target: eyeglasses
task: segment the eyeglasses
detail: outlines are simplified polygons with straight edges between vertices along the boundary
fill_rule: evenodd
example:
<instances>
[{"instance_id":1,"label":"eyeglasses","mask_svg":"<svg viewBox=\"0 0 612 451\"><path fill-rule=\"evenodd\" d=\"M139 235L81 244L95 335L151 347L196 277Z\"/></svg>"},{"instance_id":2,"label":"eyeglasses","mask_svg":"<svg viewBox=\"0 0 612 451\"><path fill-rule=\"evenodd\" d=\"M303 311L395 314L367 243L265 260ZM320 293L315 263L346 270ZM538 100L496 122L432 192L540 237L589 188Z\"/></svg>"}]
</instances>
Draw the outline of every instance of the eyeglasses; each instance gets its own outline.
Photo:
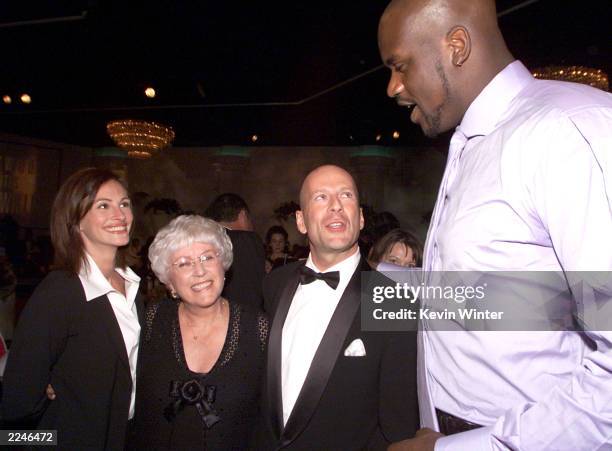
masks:
<instances>
[{"instance_id":1,"label":"eyeglasses","mask_svg":"<svg viewBox=\"0 0 612 451\"><path fill-rule=\"evenodd\" d=\"M184 257L181 258L177 261L172 264L180 274L188 274L192 273L195 269L196 263L199 262L206 267L210 267L215 264L216 260L220 255L220 253L206 253L201 255L194 260L190 258Z\"/></svg>"}]
</instances>

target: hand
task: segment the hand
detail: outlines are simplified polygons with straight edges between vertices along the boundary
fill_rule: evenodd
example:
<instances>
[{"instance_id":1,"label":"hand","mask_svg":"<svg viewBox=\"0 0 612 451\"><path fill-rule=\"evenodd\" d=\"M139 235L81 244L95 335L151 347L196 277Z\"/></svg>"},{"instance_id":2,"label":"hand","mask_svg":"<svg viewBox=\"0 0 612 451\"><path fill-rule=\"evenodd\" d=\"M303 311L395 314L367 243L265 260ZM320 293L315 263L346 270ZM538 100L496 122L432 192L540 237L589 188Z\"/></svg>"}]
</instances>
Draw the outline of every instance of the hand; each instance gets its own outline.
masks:
<instances>
[{"instance_id":1,"label":"hand","mask_svg":"<svg viewBox=\"0 0 612 451\"><path fill-rule=\"evenodd\" d=\"M55 391L54 390L50 383L46 389L46 394L49 400L54 400L56 397Z\"/></svg>"},{"instance_id":2,"label":"hand","mask_svg":"<svg viewBox=\"0 0 612 451\"><path fill-rule=\"evenodd\" d=\"M405 440L391 444L386 451L434 451L436 440L444 435L428 428L423 428L417 431L415 438Z\"/></svg>"}]
</instances>

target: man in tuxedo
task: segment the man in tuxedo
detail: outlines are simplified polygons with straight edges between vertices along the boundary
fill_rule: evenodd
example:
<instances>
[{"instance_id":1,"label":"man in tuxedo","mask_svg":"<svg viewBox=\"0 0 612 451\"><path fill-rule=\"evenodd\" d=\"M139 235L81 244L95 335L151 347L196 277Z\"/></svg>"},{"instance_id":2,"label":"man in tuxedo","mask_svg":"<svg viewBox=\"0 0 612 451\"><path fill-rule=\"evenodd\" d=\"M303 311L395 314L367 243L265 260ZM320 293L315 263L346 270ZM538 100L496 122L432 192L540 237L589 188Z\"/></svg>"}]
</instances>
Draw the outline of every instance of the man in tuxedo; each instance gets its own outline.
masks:
<instances>
[{"instance_id":1,"label":"man in tuxedo","mask_svg":"<svg viewBox=\"0 0 612 451\"><path fill-rule=\"evenodd\" d=\"M362 272L371 270L365 261L361 259L357 241L364 224L357 188L351 175L340 167L327 165L313 170L304 180L300 194L300 210L295 213L299 232L308 235L310 250L309 260L289 264L274 271L264 281L264 297L266 310L273 319L269 338L267 366L263 396L262 423L257 434L257 449L324 450L342 450L385 449L391 441L414 436L418 422L418 409L416 399L416 369L415 334L362 332L360 317L361 284Z\"/></svg>"},{"instance_id":2,"label":"man in tuxedo","mask_svg":"<svg viewBox=\"0 0 612 451\"><path fill-rule=\"evenodd\" d=\"M226 276L226 282L222 295L230 301L246 305L256 306L259 310L262 305L262 280L265 274L265 255L263 243L253 229L253 225L247 203L239 195L232 193L225 193L218 196L205 211L203 215L218 222L226 228L233 247L233 263Z\"/></svg>"}]
</instances>

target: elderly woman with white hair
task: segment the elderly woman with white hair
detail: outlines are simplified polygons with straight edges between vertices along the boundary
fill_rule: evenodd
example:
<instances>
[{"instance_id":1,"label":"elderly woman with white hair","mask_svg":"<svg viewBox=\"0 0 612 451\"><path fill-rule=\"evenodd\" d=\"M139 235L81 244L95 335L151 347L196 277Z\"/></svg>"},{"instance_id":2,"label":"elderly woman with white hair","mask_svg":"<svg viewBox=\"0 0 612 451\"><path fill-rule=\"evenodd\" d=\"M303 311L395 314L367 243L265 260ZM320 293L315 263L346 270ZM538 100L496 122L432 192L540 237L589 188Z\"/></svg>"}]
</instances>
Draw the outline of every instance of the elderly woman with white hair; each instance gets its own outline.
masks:
<instances>
[{"instance_id":1,"label":"elderly woman with white hair","mask_svg":"<svg viewBox=\"0 0 612 451\"><path fill-rule=\"evenodd\" d=\"M136 415L128 449L182 450L191 449L224 450L245 449L258 414L260 389L268 331L268 321L262 312L251 310L246 306L229 302L221 296L225 273L232 263L232 244L223 227L214 221L194 215L178 217L160 230L149 249L151 267L160 281L166 285L172 298L148 306L141 344L136 401Z\"/></svg>"}]
</instances>

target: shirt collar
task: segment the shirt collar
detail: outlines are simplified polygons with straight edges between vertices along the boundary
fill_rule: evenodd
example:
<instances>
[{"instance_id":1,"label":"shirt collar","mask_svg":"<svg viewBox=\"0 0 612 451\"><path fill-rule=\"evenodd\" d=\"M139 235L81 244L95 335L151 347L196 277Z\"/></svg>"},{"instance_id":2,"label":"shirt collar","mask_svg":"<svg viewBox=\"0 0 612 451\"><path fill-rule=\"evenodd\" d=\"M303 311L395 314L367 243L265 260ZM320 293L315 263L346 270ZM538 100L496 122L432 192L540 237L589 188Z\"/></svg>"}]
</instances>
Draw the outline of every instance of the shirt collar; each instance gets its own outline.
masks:
<instances>
[{"instance_id":1,"label":"shirt collar","mask_svg":"<svg viewBox=\"0 0 612 451\"><path fill-rule=\"evenodd\" d=\"M317 268L312 259L312 253L310 253L305 265L310 268L317 272L323 272L340 271L340 283L350 280L349 279L352 275L357 267L360 261L360 252L358 247L354 254L353 254L344 260L323 271L321 271Z\"/></svg>"},{"instance_id":2,"label":"shirt collar","mask_svg":"<svg viewBox=\"0 0 612 451\"><path fill-rule=\"evenodd\" d=\"M87 264L82 266L78 274L85 292L86 299L88 302L94 299L112 292L116 291L102 273L92 257L87 253L85 253ZM116 267L115 271L130 284L138 284L141 278L137 275L128 267L124 269Z\"/></svg>"},{"instance_id":3,"label":"shirt collar","mask_svg":"<svg viewBox=\"0 0 612 451\"><path fill-rule=\"evenodd\" d=\"M520 61L515 60L498 73L480 93L468 108L458 128L468 139L478 135L487 135L492 132L508 110L511 102L526 86L535 80L527 68Z\"/></svg>"}]
</instances>

